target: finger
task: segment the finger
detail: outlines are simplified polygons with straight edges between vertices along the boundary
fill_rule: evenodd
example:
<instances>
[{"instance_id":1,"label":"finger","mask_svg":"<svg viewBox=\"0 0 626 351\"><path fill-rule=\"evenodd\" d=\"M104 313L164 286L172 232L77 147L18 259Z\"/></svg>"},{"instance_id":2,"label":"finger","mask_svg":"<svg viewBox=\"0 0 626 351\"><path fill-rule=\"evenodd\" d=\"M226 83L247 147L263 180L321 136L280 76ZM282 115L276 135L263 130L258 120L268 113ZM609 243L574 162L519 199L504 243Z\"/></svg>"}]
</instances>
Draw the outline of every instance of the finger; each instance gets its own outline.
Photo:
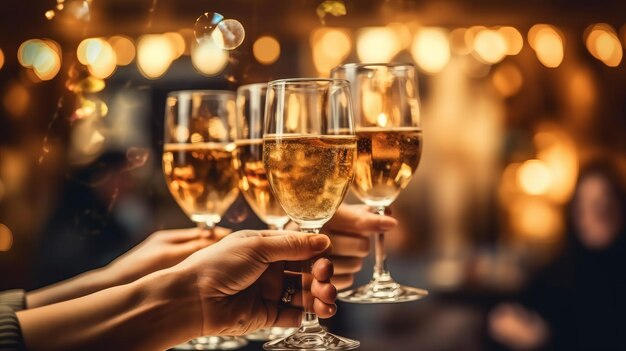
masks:
<instances>
[{"instance_id":1,"label":"finger","mask_svg":"<svg viewBox=\"0 0 626 351\"><path fill-rule=\"evenodd\" d=\"M268 263L280 261L293 261L306 260L321 254L330 249L330 240L326 235L318 234L305 234L296 232L260 231L256 236L252 236L247 233L248 237L244 237L253 248L255 253L262 262Z\"/></svg>"},{"instance_id":2,"label":"finger","mask_svg":"<svg viewBox=\"0 0 626 351\"><path fill-rule=\"evenodd\" d=\"M279 307L277 317L273 324L269 327L295 327L299 326L301 321L302 317L303 310L299 308L285 307Z\"/></svg>"},{"instance_id":3,"label":"finger","mask_svg":"<svg viewBox=\"0 0 626 351\"><path fill-rule=\"evenodd\" d=\"M329 318L333 316L336 312L337 308L335 304L327 304L322 301L318 299L315 299L313 304L314 308L314 312L321 318Z\"/></svg>"},{"instance_id":4,"label":"finger","mask_svg":"<svg viewBox=\"0 0 626 351\"><path fill-rule=\"evenodd\" d=\"M336 275L331 278L331 284L335 286L338 291L341 291L351 287L353 285L354 281L354 275L350 274L347 274L343 275Z\"/></svg>"},{"instance_id":5,"label":"finger","mask_svg":"<svg viewBox=\"0 0 626 351\"><path fill-rule=\"evenodd\" d=\"M311 292L314 297L327 304L334 304L337 296L337 291L335 287L331 283L325 282L321 282L314 280L311 286Z\"/></svg>"},{"instance_id":6,"label":"finger","mask_svg":"<svg viewBox=\"0 0 626 351\"><path fill-rule=\"evenodd\" d=\"M187 229L181 229L165 230L157 232L158 235L162 236L167 242L172 243L176 243L188 241L194 239L196 239L202 235L202 229L198 228L189 228Z\"/></svg>"},{"instance_id":7,"label":"finger","mask_svg":"<svg viewBox=\"0 0 626 351\"><path fill-rule=\"evenodd\" d=\"M332 276L334 272L334 267L330 260L326 258L321 258L316 260L313 265L311 269L313 276L316 280L323 281L329 281Z\"/></svg>"},{"instance_id":8,"label":"finger","mask_svg":"<svg viewBox=\"0 0 626 351\"><path fill-rule=\"evenodd\" d=\"M334 274L340 275L343 274L353 274L358 272L362 269L363 263L363 258L353 257L329 256L330 259L333 265L334 270Z\"/></svg>"},{"instance_id":9,"label":"finger","mask_svg":"<svg viewBox=\"0 0 626 351\"><path fill-rule=\"evenodd\" d=\"M368 207L363 205L350 205L342 204L325 227L330 230L336 230L358 234L365 236L375 232L381 232L388 231L396 227L398 223L394 218L387 216L382 216L370 212Z\"/></svg>"},{"instance_id":10,"label":"finger","mask_svg":"<svg viewBox=\"0 0 626 351\"><path fill-rule=\"evenodd\" d=\"M330 237L332 245L331 253L332 255L349 257L365 257L369 254L370 246L370 241L369 237L357 236L352 235L332 234Z\"/></svg>"},{"instance_id":11,"label":"finger","mask_svg":"<svg viewBox=\"0 0 626 351\"><path fill-rule=\"evenodd\" d=\"M176 253L181 259L181 260L187 257L193 253L206 247L214 243L216 241L203 237L202 237L191 240L171 245L173 246L172 251Z\"/></svg>"}]
</instances>

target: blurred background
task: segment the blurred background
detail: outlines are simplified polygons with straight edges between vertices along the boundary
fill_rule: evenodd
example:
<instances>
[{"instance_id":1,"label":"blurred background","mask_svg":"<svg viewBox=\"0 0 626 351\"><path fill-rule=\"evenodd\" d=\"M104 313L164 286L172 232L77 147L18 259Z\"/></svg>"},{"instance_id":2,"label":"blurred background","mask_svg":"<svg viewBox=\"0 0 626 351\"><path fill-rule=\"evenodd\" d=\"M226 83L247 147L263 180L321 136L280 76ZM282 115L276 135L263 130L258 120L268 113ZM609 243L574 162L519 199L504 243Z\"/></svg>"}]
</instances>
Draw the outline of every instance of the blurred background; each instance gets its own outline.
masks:
<instances>
[{"instance_id":1,"label":"blurred background","mask_svg":"<svg viewBox=\"0 0 626 351\"><path fill-rule=\"evenodd\" d=\"M626 297L624 234L626 150L626 64L622 62L626 37L626 2L605 0L507 1L475 0L347 0L343 1L195 0L48 0L4 2L0 21L0 289L40 287L104 265L157 229L193 226L169 195L161 170L164 103L166 92L181 89L236 89L239 85L295 76L328 76L331 67L347 62L413 61L418 68L424 141L423 158L413 180L391 208L402 227L388 235L389 265L397 281L430 289L432 296L421 302L399 305L366 306L342 304L330 325L341 334L362 340L362 350L626 349L623 330ZM214 11L241 24L223 43L235 46L231 51L194 37L197 17L215 18ZM240 197L220 225L231 228L262 228L261 223ZM366 282L371 273L369 262L356 283Z\"/></svg>"}]
</instances>

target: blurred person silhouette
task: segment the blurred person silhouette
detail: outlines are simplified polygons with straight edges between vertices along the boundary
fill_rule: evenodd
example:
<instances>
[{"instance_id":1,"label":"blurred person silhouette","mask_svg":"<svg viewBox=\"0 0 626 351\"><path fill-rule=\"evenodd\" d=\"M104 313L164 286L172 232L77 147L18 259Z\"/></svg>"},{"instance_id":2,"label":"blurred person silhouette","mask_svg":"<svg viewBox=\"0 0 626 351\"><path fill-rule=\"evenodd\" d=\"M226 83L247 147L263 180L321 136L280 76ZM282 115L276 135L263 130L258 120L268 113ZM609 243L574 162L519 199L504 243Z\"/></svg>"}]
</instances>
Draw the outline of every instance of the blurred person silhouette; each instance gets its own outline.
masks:
<instances>
[{"instance_id":1,"label":"blurred person silhouette","mask_svg":"<svg viewBox=\"0 0 626 351\"><path fill-rule=\"evenodd\" d=\"M626 196L620 173L610 161L596 160L581 169L573 197L566 209L567 233L566 244L562 253L555 261L537 275L522 295L520 303L508 303L499 305L490 312L488 319L489 332L495 340L515 350L626 350L626 280L626 236L625 232Z\"/></svg>"}]
</instances>

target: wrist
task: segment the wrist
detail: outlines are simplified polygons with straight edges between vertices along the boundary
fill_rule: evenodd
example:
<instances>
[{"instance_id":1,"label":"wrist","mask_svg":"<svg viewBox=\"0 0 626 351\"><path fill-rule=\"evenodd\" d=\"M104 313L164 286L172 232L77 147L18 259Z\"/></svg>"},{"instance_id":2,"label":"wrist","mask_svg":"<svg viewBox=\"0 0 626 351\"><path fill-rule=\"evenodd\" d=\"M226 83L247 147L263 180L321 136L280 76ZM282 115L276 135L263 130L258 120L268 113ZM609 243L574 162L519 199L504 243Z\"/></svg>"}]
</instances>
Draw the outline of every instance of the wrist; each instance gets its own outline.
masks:
<instances>
[{"instance_id":1,"label":"wrist","mask_svg":"<svg viewBox=\"0 0 626 351\"><path fill-rule=\"evenodd\" d=\"M139 293L147 306L153 310L155 319L164 325L173 342L179 343L202 336L202 307L197 288L195 271L175 266L174 267L158 271L138 280L131 284L137 284Z\"/></svg>"}]
</instances>

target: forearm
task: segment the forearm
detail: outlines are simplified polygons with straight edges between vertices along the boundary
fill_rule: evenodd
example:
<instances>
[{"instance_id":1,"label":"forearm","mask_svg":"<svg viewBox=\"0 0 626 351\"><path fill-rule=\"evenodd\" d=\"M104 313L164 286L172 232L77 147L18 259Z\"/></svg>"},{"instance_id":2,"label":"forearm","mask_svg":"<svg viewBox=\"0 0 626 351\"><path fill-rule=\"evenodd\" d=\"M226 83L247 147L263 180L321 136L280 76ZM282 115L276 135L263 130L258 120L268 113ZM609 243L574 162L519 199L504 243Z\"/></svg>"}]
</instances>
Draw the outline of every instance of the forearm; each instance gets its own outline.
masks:
<instances>
[{"instance_id":1,"label":"forearm","mask_svg":"<svg viewBox=\"0 0 626 351\"><path fill-rule=\"evenodd\" d=\"M133 350L154 350L163 349L200 335L202 322L194 275L181 270L169 269L152 274L129 284L115 287L76 299L34 309L27 310L17 313L26 345L29 350L77 350L81 349L102 350L120 349Z\"/></svg>"},{"instance_id":2,"label":"forearm","mask_svg":"<svg viewBox=\"0 0 626 351\"><path fill-rule=\"evenodd\" d=\"M33 291L26 293L26 304L29 309L40 307L84 296L113 286L118 285L107 273L106 268L102 268L87 272L73 278Z\"/></svg>"}]
</instances>

